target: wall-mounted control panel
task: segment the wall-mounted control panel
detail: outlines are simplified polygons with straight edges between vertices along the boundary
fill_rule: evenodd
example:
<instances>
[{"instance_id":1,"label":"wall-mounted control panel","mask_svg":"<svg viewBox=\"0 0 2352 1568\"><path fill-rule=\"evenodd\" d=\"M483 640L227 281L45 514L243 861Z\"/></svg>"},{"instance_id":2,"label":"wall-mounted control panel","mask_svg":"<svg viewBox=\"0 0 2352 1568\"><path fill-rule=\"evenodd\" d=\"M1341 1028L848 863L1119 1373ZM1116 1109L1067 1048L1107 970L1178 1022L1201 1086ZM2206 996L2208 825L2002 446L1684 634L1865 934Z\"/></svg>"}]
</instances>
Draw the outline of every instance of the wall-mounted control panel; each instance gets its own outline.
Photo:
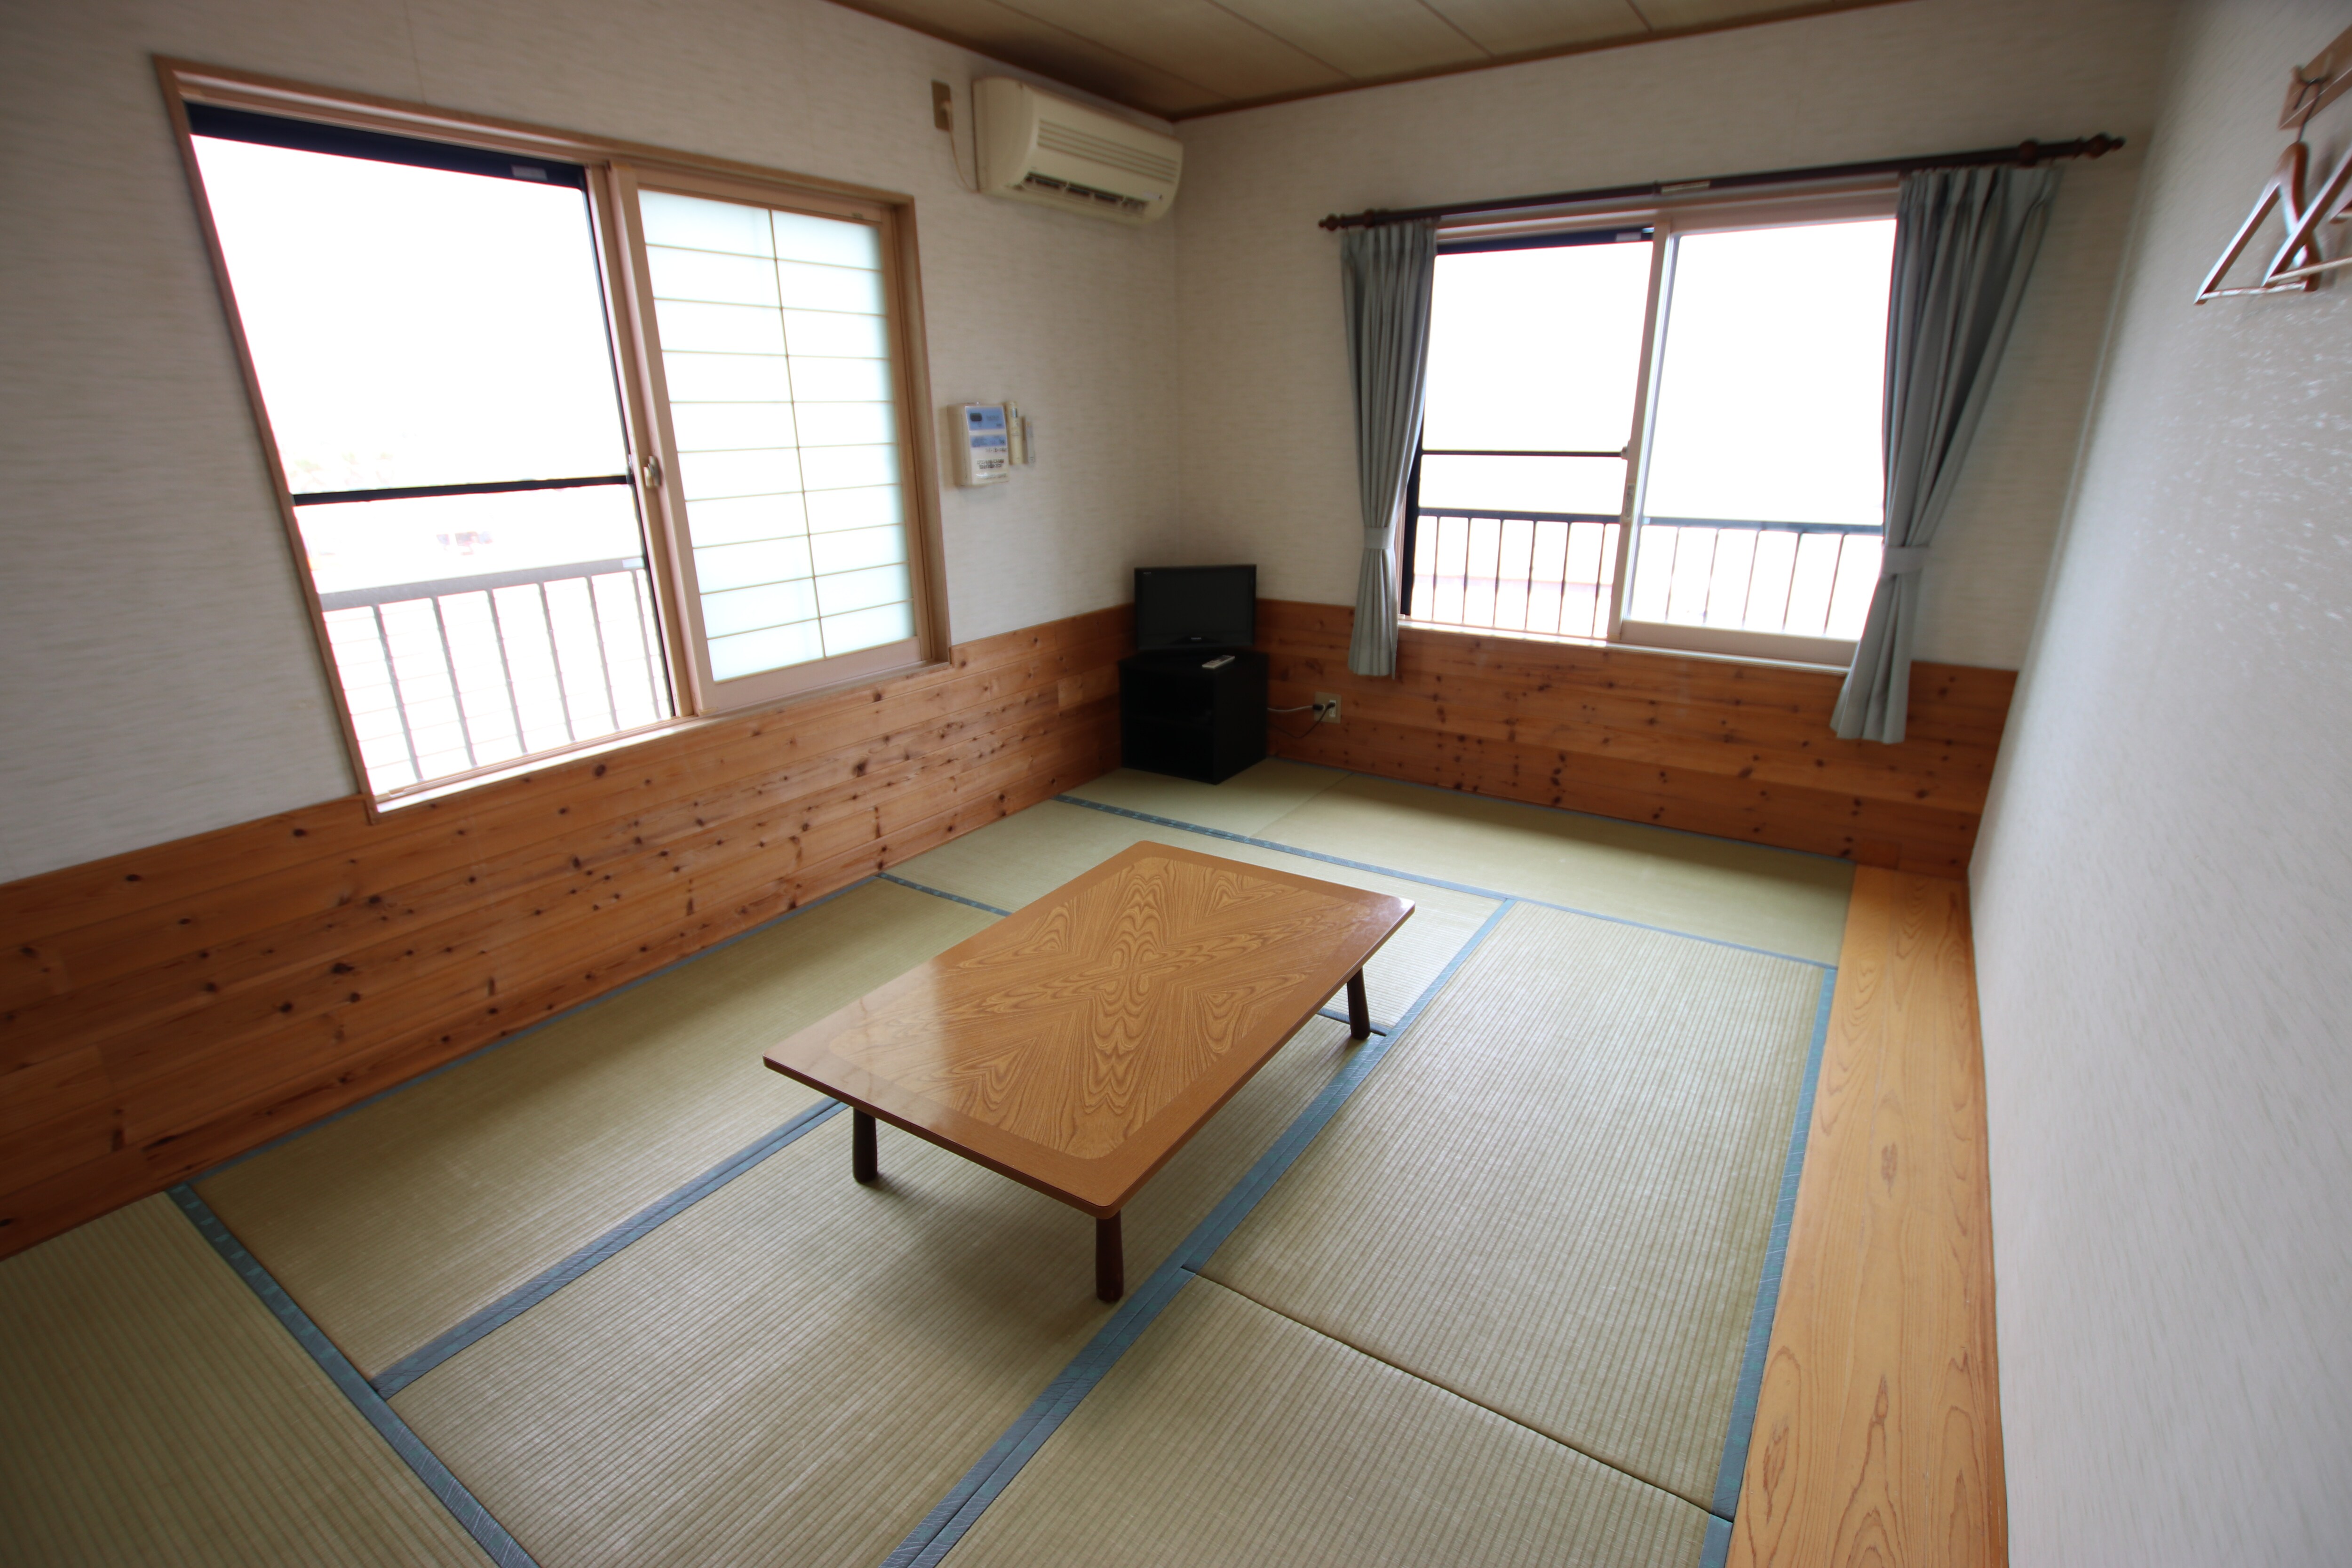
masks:
<instances>
[{"instance_id":1,"label":"wall-mounted control panel","mask_svg":"<svg viewBox=\"0 0 2352 1568\"><path fill-rule=\"evenodd\" d=\"M956 406L954 414L957 431L958 484L968 487L1004 482L1012 474L1011 434L1006 406L999 404L969 404Z\"/></svg>"},{"instance_id":2,"label":"wall-mounted control panel","mask_svg":"<svg viewBox=\"0 0 2352 1568\"><path fill-rule=\"evenodd\" d=\"M1013 468L1033 462L1030 447L1030 423L1013 404L960 404L950 410L957 484L967 487L1001 483L1010 478Z\"/></svg>"}]
</instances>

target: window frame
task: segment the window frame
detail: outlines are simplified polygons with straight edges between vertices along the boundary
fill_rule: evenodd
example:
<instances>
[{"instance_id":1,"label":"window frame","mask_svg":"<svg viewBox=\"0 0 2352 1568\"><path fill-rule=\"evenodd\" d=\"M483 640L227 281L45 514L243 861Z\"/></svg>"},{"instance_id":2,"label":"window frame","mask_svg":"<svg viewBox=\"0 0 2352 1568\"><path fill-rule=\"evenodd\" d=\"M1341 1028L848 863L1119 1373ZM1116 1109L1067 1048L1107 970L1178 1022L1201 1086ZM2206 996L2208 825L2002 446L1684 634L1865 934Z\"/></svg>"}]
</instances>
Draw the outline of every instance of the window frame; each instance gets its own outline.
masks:
<instances>
[{"instance_id":1,"label":"window frame","mask_svg":"<svg viewBox=\"0 0 2352 1568\"><path fill-rule=\"evenodd\" d=\"M1441 223L1436 236L1439 256L1454 251L1541 247L1548 238L1589 244L1573 237L1649 230L1653 249L1635 386L1633 426L1622 455L1626 467L1604 638L1411 620L1407 624L1432 633L1576 642L1738 659L1843 668L1851 662L1854 643L1844 639L1633 619L1625 611L1640 549L1641 519L1649 477L1677 242L1683 235L1742 229L1799 226L1895 216L1898 185L1891 176L1835 183L1800 191L1711 197L1699 194L1630 206L1549 213L1497 222L1469 218ZM1419 523L1421 458L1426 449L1418 440L1406 492L1399 552L1400 604L1407 604Z\"/></svg>"},{"instance_id":2,"label":"window frame","mask_svg":"<svg viewBox=\"0 0 2352 1568\"><path fill-rule=\"evenodd\" d=\"M154 62L315 642L354 778L370 818L617 746L870 684L883 677L944 666L950 655L938 472L914 208L908 195L585 133L465 113L157 55ZM668 718L380 793L371 786L356 726L335 661L320 593L308 563L295 504L205 190L187 110L193 102L583 166L633 489L644 531L674 710ZM635 197L641 186L874 223L880 230L914 634L911 658L903 642L723 682L710 679L689 543L673 478L679 470L658 353L647 262Z\"/></svg>"}]
</instances>

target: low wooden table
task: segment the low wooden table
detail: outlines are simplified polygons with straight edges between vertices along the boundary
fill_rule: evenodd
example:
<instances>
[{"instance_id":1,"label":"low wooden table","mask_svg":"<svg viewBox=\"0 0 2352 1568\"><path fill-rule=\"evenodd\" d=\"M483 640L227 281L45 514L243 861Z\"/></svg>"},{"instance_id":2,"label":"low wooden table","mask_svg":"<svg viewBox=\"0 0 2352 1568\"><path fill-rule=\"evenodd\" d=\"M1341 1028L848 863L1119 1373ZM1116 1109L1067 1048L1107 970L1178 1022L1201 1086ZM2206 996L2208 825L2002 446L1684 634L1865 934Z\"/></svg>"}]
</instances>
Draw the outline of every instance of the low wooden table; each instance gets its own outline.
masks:
<instances>
[{"instance_id":1,"label":"low wooden table","mask_svg":"<svg viewBox=\"0 0 2352 1568\"><path fill-rule=\"evenodd\" d=\"M1097 1296L1110 1302L1125 1293L1120 1212L1136 1193L1344 984L1354 1039L1370 1033L1361 967L1413 911L1412 901L1144 841L783 1042L765 1057L767 1066L853 1108L853 1176L861 1183L877 1179L877 1118L1096 1216Z\"/></svg>"}]
</instances>

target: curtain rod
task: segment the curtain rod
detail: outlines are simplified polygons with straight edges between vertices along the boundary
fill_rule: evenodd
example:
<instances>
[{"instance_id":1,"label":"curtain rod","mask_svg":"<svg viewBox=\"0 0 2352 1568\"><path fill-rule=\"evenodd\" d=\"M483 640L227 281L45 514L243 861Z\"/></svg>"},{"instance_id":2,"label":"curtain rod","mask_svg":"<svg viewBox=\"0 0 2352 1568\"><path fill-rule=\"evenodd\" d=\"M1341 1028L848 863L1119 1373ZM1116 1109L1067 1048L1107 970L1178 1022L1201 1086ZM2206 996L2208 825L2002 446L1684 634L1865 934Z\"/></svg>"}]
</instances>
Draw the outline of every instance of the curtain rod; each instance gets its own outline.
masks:
<instances>
[{"instance_id":1,"label":"curtain rod","mask_svg":"<svg viewBox=\"0 0 2352 1568\"><path fill-rule=\"evenodd\" d=\"M1770 185L1812 183L1945 168L2008 165L2032 167L2046 162L2080 157L2097 158L2126 144L2124 140L2102 134L2053 143L2029 140L2013 146L1934 155L1742 174L1702 179L1668 181L1397 210L1377 209L1324 217L1318 226L1331 230L1522 209L1674 196Z\"/></svg>"}]
</instances>

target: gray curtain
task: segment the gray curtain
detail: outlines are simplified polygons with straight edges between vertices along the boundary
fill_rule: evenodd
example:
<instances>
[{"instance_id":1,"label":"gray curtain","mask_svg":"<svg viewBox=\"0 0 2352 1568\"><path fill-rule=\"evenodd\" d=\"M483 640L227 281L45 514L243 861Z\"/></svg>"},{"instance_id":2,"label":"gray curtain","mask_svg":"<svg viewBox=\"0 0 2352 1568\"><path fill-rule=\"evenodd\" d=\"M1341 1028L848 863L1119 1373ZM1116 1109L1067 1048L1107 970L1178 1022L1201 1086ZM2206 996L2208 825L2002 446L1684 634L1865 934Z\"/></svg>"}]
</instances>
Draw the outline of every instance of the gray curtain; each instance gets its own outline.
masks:
<instances>
[{"instance_id":1,"label":"gray curtain","mask_svg":"<svg viewBox=\"0 0 2352 1568\"><path fill-rule=\"evenodd\" d=\"M1901 184L1893 257L1883 423L1885 473L1885 549L1882 571L1832 720L1837 735L1893 743L1904 739L1912 644L1918 616L1920 578L1979 419L2043 233L2059 177L2056 168L1929 170L1906 175Z\"/></svg>"},{"instance_id":2,"label":"gray curtain","mask_svg":"<svg viewBox=\"0 0 2352 1568\"><path fill-rule=\"evenodd\" d=\"M1342 239L1343 298L1356 425L1362 549L1349 668L1359 675L1394 675L1398 626L1396 525L1421 433L1435 251L1435 223L1423 221L1351 229Z\"/></svg>"}]
</instances>

